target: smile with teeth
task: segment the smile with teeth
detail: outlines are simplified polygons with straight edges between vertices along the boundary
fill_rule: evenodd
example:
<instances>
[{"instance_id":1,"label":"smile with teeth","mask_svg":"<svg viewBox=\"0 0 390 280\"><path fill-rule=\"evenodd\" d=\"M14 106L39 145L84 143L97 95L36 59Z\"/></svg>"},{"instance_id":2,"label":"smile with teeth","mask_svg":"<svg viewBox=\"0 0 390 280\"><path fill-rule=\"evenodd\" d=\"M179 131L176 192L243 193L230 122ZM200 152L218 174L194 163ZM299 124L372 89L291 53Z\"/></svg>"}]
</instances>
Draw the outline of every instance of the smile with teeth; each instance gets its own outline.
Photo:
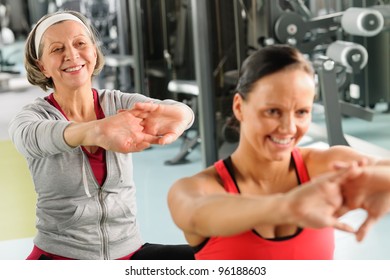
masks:
<instances>
[{"instance_id":1,"label":"smile with teeth","mask_svg":"<svg viewBox=\"0 0 390 280\"><path fill-rule=\"evenodd\" d=\"M293 138L284 138L282 139L270 136L271 141L272 141L278 144L285 145L290 144L292 142Z\"/></svg>"},{"instance_id":2,"label":"smile with teeth","mask_svg":"<svg viewBox=\"0 0 390 280\"><path fill-rule=\"evenodd\" d=\"M71 72L80 70L83 66L81 65L79 66L77 66L65 69L65 72Z\"/></svg>"}]
</instances>

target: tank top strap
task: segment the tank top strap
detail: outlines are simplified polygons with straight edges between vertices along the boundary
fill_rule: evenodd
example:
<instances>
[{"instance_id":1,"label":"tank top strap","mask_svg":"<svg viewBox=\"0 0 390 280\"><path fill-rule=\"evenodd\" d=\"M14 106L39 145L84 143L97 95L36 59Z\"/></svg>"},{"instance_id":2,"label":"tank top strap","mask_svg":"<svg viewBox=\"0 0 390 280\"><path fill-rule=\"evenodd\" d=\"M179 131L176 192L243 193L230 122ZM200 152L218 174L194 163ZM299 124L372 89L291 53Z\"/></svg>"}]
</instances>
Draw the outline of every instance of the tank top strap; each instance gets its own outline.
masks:
<instances>
[{"instance_id":1,"label":"tank top strap","mask_svg":"<svg viewBox=\"0 0 390 280\"><path fill-rule=\"evenodd\" d=\"M299 149L295 147L292 151L292 157L300 184L310 181L310 177L307 170L306 166Z\"/></svg>"},{"instance_id":2,"label":"tank top strap","mask_svg":"<svg viewBox=\"0 0 390 280\"><path fill-rule=\"evenodd\" d=\"M236 185L235 181L229 171L225 164L224 160L220 160L214 163L214 167L215 167L217 172L221 179L224 187L227 192L232 193L239 193L239 191ZM227 160L226 158L225 162Z\"/></svg>"}]
</instances>

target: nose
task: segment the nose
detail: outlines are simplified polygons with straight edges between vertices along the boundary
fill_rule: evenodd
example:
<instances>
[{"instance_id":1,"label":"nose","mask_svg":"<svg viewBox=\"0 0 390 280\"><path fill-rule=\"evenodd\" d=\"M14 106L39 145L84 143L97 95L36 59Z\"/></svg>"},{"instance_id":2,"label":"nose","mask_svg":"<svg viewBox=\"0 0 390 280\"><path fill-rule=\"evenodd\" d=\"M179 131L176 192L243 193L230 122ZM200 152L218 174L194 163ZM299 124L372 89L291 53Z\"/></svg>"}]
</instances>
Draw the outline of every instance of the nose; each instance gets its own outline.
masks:
<instances>
[{"instance_id":1,"label":"nose","mask_svg":"<svg viewBox=\"0 0 390 280\"><path fill-rule=\"evenodd\" d=\"M77 49L72 46L68 46L66 49L65 54L65 59L68 60L72 61L73 60L79 58L79 54Z\"/></svg>"},{"instance_id":2,"label":"nose","mask_svg":"<svg viewBox=\"0 0 390 280\"><path fill-rule=\"evenodd\" d=\"M297 130L295 117L294 116L289 114L284 114L281 119L281 123L279 128L280 132L287 134L295 134Z\"/></svg>"}]
</instances>

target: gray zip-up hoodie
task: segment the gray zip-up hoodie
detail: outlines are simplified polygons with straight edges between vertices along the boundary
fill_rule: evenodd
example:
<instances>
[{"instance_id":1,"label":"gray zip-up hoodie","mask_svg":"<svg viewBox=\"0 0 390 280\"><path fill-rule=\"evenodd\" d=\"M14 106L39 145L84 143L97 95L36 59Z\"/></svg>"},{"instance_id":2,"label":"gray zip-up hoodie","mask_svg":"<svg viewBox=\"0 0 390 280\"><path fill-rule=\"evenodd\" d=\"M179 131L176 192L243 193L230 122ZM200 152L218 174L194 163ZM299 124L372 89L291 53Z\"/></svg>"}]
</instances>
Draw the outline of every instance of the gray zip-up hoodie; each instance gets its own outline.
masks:
<instances>
[{"instance_id":1,"label":"gray zip-up hoodie","mask_svg":"<svg viewBox=\"0 0 390 280\"><path fill-rule=\"evenodd\" d=\"M25 106L21 112L16 115L9 125L9 134L18 151L25 156L30 170L37 195L37 203L36 212L37 220L36 225L38 232L34 240L34 244L43 250L55 254L74 259L115 259L125 256L138 249L143 243L136 218L136 206L135 187L133 175L132 153L125 154L106 151L107 176L103 185L99 186L94 176L87 157L80 147L73 148L67 145L63 137L64 130L70 123L57 109L42 98L37 98L32 104ZM135 102L143 102L150 101L167 104L190 107L173 100L166 100L162 101L148 98L139 94L129 94L114 90L98 90L99 100L105 116L115 115L118 109L131 108Z\"/></svg>"}]
</instances>

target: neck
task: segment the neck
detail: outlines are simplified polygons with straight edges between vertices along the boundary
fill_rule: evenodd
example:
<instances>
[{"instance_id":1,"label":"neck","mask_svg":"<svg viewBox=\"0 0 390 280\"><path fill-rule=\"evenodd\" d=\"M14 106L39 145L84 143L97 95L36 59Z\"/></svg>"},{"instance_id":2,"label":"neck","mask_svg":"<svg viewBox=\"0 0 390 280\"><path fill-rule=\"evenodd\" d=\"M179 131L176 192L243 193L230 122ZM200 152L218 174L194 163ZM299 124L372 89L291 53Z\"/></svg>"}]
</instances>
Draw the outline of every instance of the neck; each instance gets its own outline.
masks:
<instances>
[{"instance_id":1,"label":"neck","mask_svg":"<svg viewBox=\"0 0 390 280\"><path fill-rule=\"evenodd\" d=\"M255 181L273 181L280 177L286 176L289 169L291 158L289 157L283 160L279 161L271 160L258 154L254 151L249 151L245 149L239 145L239 147L233 152L231 157L235 167L244 177L251 178Z\"/></svg>"},{"instance_id":2,"label":"neck","mask_svg":"<svg viewBox=\"0 0 390 280\"><path fill-rule=\"evenodd\" d=\"M57 102L69 120L80 122L84 122L94 120L96 119L93 94L93 93L90 87L89 90L83 90L67 91L67 92L56 90L54 93L54 97Z\"/></svg>"}]
</instances>

